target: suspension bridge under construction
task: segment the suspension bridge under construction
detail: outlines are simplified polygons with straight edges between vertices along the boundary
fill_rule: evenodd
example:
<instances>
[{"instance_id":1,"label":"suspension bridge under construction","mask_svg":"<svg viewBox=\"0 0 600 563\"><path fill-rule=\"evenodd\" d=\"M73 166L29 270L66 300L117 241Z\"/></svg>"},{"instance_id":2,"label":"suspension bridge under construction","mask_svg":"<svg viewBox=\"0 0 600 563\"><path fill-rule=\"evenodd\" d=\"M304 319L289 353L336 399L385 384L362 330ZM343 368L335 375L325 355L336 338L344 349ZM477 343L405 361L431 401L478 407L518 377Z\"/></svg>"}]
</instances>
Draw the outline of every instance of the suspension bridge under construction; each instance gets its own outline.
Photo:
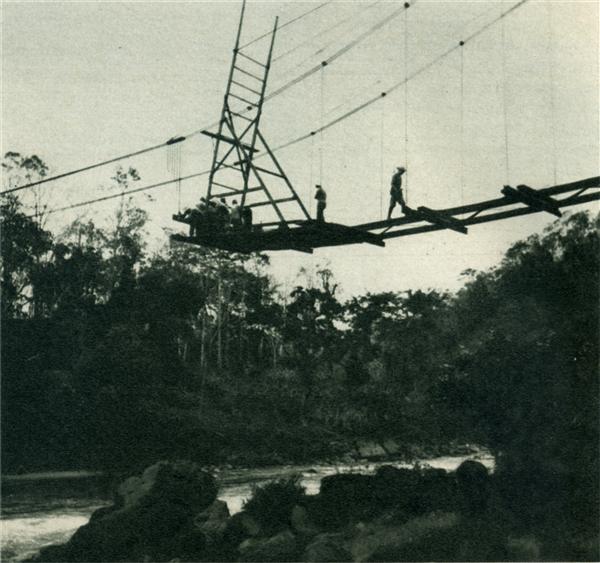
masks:
<instances>
[{"instance_id":1,"label":"suspension bridge under construction","mask_svg":"<svg viewBox=\"0 0 600 563\"><path fill-rule=\"evenodd\" d=\"M273 58L273 51L278 30L318 10L326 4L321 4L280 26L277 17L271 31L245 44L240 43L247 4L243 1L221 113L218 122L185 135L176 136L163 143L61 174L5 190L2 194L15 192L163 148L172 149L193 136L204 135L214 143L211 169L185 176L180 176L180 163L176 178L125 192L132 193L152 189L206 175L208 180L205 196L206 201L239 199L241 209L256 210L258 216L267 220L255 221L250 229L227 228L171 235L171 241L216 248L227 251L245 253L265 251L290 250L312 253L315 248L363 243L383 247L389 239L448 229L466 235L470 226L536 213L548 213L560 218L563 208L600 200L600 177L596 176L543 188L523 184L499 186L497 198L439 210L421 206L415 208L405 207L403 217L351 225L313 220L276 154L280 150L311 138L379 101L466 44L488 28L522 6L528 0L520 0L467 37L461 39L440 55L402 78L387 89L318 128L276 147L271 147L261 129L264 104L301 81L330 65L388 22L411 8L411 3L398 4L394 11L315 66L268 94L267 86ZM52 210L51 213L91 204L124 195L101 197ZM190 224L192 219L179 211L172 217L177 222ZM257 52L258 40L270 37L269 46L262 52Z\"/></svg>"}]
</instances>

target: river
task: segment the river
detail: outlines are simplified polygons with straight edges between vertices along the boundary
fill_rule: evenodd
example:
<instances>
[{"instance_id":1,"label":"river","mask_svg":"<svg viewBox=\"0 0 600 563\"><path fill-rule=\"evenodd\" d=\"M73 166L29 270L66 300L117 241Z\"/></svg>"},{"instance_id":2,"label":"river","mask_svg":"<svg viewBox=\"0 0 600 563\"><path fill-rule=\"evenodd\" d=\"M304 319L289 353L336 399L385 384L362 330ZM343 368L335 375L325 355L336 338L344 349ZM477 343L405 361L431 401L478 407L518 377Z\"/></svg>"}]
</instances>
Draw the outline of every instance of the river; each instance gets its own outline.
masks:
<instances>
[{"instance_id":1,"label":"river","mask_svg":"<svg viewBox=\"0 0 600 563\"><path fill-rule=\"evenodd\" d=\"M0 524L1 547L0 558L6 562L20 561L35 554L42 547L67 541L77 528L85 524L96 509L111 503L110 485L101 474L88 472L60 472L54 473L8 476L3 479L2 510ZM332 465L278 466L255 469L229 469L215 472L220 488L219 499L226 501L232 514L240 511L245 500L250 497L253 487L275 479L293 475L301 475L301 483L309 494L318 494L321 479L328 475L351 472L367 474L374 473L380 465L393 465L399 467L410 467L406 463L387 462ZM420 464L452 471L465 459L476 459L493 470L494 460L490 455L477 454L470 456L447 456L424 460Z\"/></svg>"}]
</instances>

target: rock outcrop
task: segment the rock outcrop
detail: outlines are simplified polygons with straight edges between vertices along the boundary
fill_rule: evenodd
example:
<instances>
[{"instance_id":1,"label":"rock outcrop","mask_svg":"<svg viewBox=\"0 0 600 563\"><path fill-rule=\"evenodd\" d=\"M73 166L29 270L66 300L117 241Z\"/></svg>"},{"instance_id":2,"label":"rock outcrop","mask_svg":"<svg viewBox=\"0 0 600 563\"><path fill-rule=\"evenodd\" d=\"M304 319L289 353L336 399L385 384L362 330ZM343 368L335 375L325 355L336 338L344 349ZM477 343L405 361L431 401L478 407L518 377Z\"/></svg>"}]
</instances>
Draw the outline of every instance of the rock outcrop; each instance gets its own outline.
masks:
<instances>
[{"instance_id":1,"label":"rock outcrop","mask_svg":"<svg viewBox=\"0 0 600 563\"><path fill-rule=\"evenodd\" d=\"M148 468L139 476L129 478L118 487L115 504L111 507L101 509L92 516L89 523L81 527L65 545L42 550L36 560L45 562L58 561L77 561L94 562L160 560L167 561L177 556L185 560L194 560L206 550L206 534L194 524L194 517L209 507L216 500L217 486L212 476L204 472L195 464L188 462L160 462Z\"/></svg>"}]
</instances>

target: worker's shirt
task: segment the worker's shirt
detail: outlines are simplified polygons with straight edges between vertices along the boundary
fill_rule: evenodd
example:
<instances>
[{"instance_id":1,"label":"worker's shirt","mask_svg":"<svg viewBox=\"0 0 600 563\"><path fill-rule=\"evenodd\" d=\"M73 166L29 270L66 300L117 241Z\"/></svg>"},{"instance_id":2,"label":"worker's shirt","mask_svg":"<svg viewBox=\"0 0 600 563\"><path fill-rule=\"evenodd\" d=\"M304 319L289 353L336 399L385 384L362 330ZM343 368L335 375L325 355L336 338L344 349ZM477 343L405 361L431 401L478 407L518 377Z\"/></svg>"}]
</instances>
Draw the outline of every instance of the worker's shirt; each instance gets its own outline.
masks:
<instances>
[{"instance_id":1,"label":"worker's shirt","mask_svg":"<svg viewBox=\"0 0 600 563\"><path fill-rule=\"evenodd\" d=\"M237 221L241 220L241 208L238 206L234 206L231 211L231 217L232 221Z\"/></svg>"},{"instance_id":2,"label":"worker's shirt","mask_svg":"<svg viewBox=\"0 0 600 563\"><path fill-rule=\"evenodd\" d=\"M321 203L326 203L327 196L325 191L323 190L317 190L315 197L316 200Z\"/></svg>"},{"instance_id":3,"label":"worker's shirt","mask_svg":"<svg viewBox=\"0 0 600 563\"><path fill-rule=\"evenodd\" d=\"M392 194L401 192L402 184L402 175L399 171L393 175L391 182L391 187L390 191Z\"/></svg>"}]
</instances>

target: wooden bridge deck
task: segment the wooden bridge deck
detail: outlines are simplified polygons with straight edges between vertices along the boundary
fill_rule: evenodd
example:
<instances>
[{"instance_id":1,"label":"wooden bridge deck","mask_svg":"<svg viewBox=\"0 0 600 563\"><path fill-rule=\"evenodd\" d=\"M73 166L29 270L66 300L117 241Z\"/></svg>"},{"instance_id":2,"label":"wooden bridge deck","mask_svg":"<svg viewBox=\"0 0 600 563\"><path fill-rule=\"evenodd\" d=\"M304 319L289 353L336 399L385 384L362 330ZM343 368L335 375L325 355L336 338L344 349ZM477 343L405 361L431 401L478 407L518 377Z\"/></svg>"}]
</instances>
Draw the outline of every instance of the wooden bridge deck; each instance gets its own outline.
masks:
<instances>
[{"instance_id":1,"label":"wooden bridge deck","mask_svg":"<svg viewBox=\"0 0 600 563\"><path fill-rule=\"evenodd\" d=\"M380 236L363 230L336 223L319 223L315 221L307 221L291 226L265 230L256 229L261 225L254 226L252 231L228 229L224 231L207 233L194 237L175 234L171 236L171 240L180 242L212 247L234 252L248 253L258 251L293 250L311 253L314 248L352 244L365 243L383 247L385 244Z\"/></svg>"}]
</instances>

